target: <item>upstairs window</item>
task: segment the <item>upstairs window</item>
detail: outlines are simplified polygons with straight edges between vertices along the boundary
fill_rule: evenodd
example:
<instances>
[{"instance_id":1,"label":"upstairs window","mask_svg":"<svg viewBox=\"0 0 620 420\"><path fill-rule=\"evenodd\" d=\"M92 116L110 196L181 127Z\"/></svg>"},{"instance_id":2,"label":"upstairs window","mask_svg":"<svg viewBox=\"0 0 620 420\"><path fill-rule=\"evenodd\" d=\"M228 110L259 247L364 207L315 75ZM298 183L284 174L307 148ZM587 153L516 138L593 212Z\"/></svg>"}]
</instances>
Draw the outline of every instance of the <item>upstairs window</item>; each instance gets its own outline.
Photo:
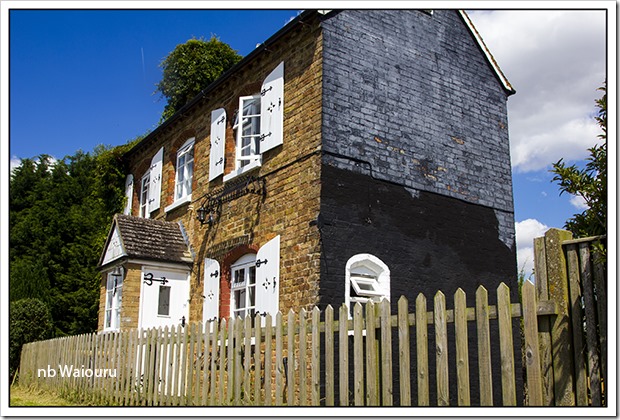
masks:
<instances>
[{"instance_id":1,"label":"upstairs window","mask_svg":"<svg viewBox=\"0 0 620 420\"><path fill-rule=\"evenodd\" d=\"M193 174L194 154L194 138L187 140L179 150L177 154L175 193L175 202L182 201L187 201L191 200Z\"/></svg>"},{"instance_id":2,"label":"upstairs window","mask_svg":"<svg viewBox=\"0 0 620 420\"><path fill-rule=\"evenodd\" d=\"M149 204L149 194L150 174L150 170L142 177L141 181L140 200L139 217L148 218L150 217Z\"/></svg>"},{"instance_id":3,"label":"upstairs window","mask_svg":"<svg viewBox=\"0 0 620 420\"><path fill-rule=\"evenodd\" d=\"M345 303L349 309L349 317L353 313L352 308L358 302L364 306L367 302L371 301L378 303L383 299L390 300L390 271L386 264L372 254L357 254L349 259L346 265L345 274L346 274L345 293Z\"/></svg>"},{"instance_id":4,"label":"upstairs window","mask_svg":"<svg viewBox=\"0 0 620 420\"><path fill-rule=\"evenodd\" d=\"M284 77L284 65L282 61L263 81L260 93L250 96L243 96L239 98L239 106L236 116L233 121L233 128L235 132L235 169L224 176L224 182L260 166L262 162L262 154L283 144ZM222 171L220 167L216 167L216 163L223 161L224 148L213 147L217 138L221 138L221 131L217 124L221 119L219 109L212 112L211 140L212 144L212 160L210 180L220 175Z\"/></svg>"},{"instance_id":5,"label":"upstairs window","mask_svg":"<svg viewBox=\"0 0 620 420\"><path fill-rule=\"evenodd\" d=\"M233 127L236 139L236 168L241 169L249 165L256 163L260 164L261 158L260 154L261 120L261 95L255 95L253 96L244 96L239 99L239 111L235 119Z\"/></svg>"}]
</instances>

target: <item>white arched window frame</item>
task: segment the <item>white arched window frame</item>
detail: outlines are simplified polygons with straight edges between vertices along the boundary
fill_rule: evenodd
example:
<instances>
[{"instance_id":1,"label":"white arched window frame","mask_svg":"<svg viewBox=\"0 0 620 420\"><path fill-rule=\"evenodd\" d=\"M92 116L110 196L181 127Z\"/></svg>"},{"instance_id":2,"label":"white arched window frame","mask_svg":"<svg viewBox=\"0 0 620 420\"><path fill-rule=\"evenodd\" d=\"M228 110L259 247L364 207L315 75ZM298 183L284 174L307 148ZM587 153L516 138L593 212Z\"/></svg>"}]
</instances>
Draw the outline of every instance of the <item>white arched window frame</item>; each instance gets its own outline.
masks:
<instances>
[{"instance_id":1,"label":"white arched window frame","mask_svg":"<svg viewBox=\"0 0 620 420\"><path fill-rule=\"evenodd\" d=\"M231 265L231 298L230 313L231 317L239 317L244 318L247 314L254 318L256 303L256 254L250 253L244 255Z\"/></svg>"},{"instance_id":2,"label":"white arched window frame","mask_svg":"<svg viewBox=\"0 0 620 420\"><path fill-rule=\"evenodd\" d=\"M374 255L364 253L352 256L347 262L345 270L345 303L349 309L349 317L352 317L352 307L358 302L364 304L369 301L379 302L383 299L390 301L390 271L387 265Z\"/></svg>"}]
</instances>

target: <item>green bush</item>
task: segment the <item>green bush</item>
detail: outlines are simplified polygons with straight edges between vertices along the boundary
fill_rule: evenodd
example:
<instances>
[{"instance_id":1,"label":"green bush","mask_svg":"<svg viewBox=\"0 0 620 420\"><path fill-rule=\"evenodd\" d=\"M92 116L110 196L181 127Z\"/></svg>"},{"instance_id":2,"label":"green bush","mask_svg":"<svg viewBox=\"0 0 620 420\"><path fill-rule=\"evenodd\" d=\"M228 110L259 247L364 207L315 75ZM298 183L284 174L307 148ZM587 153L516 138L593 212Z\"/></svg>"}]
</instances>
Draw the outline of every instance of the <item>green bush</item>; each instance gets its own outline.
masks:
<instances>
[{"instance_id":1,"label":"green bush","mask_svg":"<svg viewBox=\"0 0 620 420\"><path fill-rule=\"evenodd\" d=\"M12 378L19 367L22 346L26 343L51 338L54 330L51 313L47 305L39 299L22 299L10 303L9 312L9 370L10 378Z\"/></svg>"}]
</instances>

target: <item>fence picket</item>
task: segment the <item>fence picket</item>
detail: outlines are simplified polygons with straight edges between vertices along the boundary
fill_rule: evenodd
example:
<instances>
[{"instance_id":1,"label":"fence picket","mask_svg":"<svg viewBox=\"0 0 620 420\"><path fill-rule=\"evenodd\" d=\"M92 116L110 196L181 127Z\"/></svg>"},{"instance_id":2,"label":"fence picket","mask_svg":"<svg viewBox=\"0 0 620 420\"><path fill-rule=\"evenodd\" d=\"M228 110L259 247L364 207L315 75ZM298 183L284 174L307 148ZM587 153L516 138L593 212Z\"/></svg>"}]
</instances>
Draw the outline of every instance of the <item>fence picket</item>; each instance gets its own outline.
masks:
<instances>
[{"instance_id":1,"label":"fence picket","mask_svg":"<svg viewBox=\"0 0 620 420\"><path fill-rule=\"evenodd\" d=\"M501 283L497 290L497 307L499 327L501 376L503 405L506 406L516 406L515 368L514 367L514 351L513 342L512 323L510 311L510 292L508 287L505 283Z\"/></svg>"},{"instance_id":2,"label":"fence picket","mask_svg":"<svg viewBox=\"0 0 620 420\"><path fill-rule=\"evenodd\" d=\"M539 340L542 377L543 397L543 406L552 406L555 400L554 391L553 363L552 348L551 324L548 317L541 317L539 320ZM539 300L546 300L550 299L547 275L545 237L534 238L534 271L536 274L536 284L537 296Z\"/></svg>"},{"instance_id":3,"label":"fence picket","mask_svg":"<svg viewBox=\"0 0 620 420\"><path fill-rule=\"evenodd\" d=\"M325 372L326 406L334 406L334 391L335 387L334 380L335 382L334 371L334 311L332 306L328 305L325 311Z\"/></svg>"},{"instance_id":4,"label":"fence picket","mask_svg":"<svg viewBox=\"0 0 620 420\"><path fill-rule=\"evenodd\" d=\"M276 344L275 367L275 406L283 406L283 393L284 395L283 384L284 369L283 364L283 330L282 315L279 311L276 315L276 321L275 340Z\"/></svg>"},{"instance_id":5,"label":"fence picket","mask_svg":"<svg viewBox=\"0 0 620 420\"><path fill-rule=\"evenodd\" d=\"M272 324L272 319L270 314L267 314L265 318L265 355L264 360L265 368L264 372L265 380L265 385L264 406L272 406L272 343L273 339Z\"/></svg>"},{"instance_id":6,"label":"fence picket","mask_svg":"<svg viewBox=\"0 0 620 420\"><path fill-rule=\"evenodd\" d=\"M311 383L311 402L313 406L320 406L320 352L321 348L319 327L320 319L320 311L316 306L312 312L312 348Z\"/></svg>"},{"instance_id":7,"label":"fence picket","mask_svg":"<svg viewBox=\"0 0 620 420\"><path fill-rule=\"evenodd\" d=\"M235 323L233 345L233 355L234 359L231 359L234 369L233 379L234 399L234 405L237 406L241 405L241 397L243 377L243 365L242 361L243 353L243 321L238 315L235 319Z\"/></svg>"},{"instance_id":8,"label":"fence picket","mask_svg":"<svg viewBox=\"0 0 620 420\"><path fill-rule=\"evenodd\" d=\"M214 404L219 401L219 405L223 405L227 398L225 383L226 383L225 377L226 367L226 349L227 327L227 323L226 319L222 319L220 323L220 344L219 349L218 384L218 388L217 399L212 403Z\"/></svg>"},{"instance_id":9,"label":"fence picket","mask_svg":"<svg viewBox=\"0 0 620 420\"><path fill-rule=\"evenodd\" d=\"M202 334L202 325L198 322L194 322L190 331L190 339L193 347L190 351L188 358L188 365L187 392L186 405L194 406L198 404L196 400L201 395L200 386L201 356Z\"/></svg>"},{"instance_id":10,"label":"fence picket","mask_svg":"<svg viewBox=\"0 0 620 420\"><path fill-rule=\"evenodd\" d=\"M214 391L211 380L211 361L215 356L215 350L211 345L211 332L216 330L213 326L213 321L208 321L204 323L203 346L204 348L202 362L202 396L200 399L200 405L204 406L208 404L209 393Z\"/></svg>"},{"instance_id":11,"label":"fence picket","mask_svg":"<svg viewBox=\"0 0 620 420\"><path fill-rule=\"evenodd\" d=\"M130 331L129 362L126 371L127 373L125 395L125 405L133 405L135 400L135 389L134 387L136 374L135 370L137 355L137 346L139 330Z\"/></svg>"},{"instance_id":12,"label":"fence picket","mask_svg":"<svg viewBox=\"0 0 620 420\"><path fill-rule=\"evenodd\" d=\"M358 301L354 306L353 311L353 327L354 333L353 356L354 386L354 406L364 406L364 390L363 392L364 374L363 347L363 327L362 306Z\"/></svg>"},{"instance_id":13,"label":"fence picket","mask_svg":"<svg viewBox=\"0 0 620 420\"><path fill-rule=\"evenodd\" d=\"M457 402L459 406L470 406L470 400L469 356L468 351L467 311L466 294L460 287L456 292L454 298L454 318L456 341L456 358L457 380Z\"/></svg>"},{"instance_id":14,"label":"fence picket","mask_svg":"<svg viewBox=\"0 0 620 420\"><path fill-rule=\"evenodd\" d=\"M308 404L307 399L307 314L304 308L301 307L299 315L299 369L300 373L299 378L299 405L304 406Z\"/></svg>"},{"instance_id":15,"label":"fence picket","mask_svg":"<svg viewBox=\"0 0 620 420\"><path fill-rule=\"evenodd\" d=\"M382 406L393 406L392 355L392 340L391 325L390 304L387 299L383 299L379 304L381 313L381 365L382 389Z\"/></svg>"},{"instance_id":16,"label":"fence picket","mask_svg":"<svg viewBox=\"0 0 620 420\"><path fill-rule=\"evenodd\" d=\"M252 347L252 316L247 316L244 320L244 332L243 336L244 344L244 378L243 382L244 396L243 394L244 405L250 405L252 400L251 373L252 357L251 353Z\"/></svg>"},{"instance_id":17,"label":"fence picket","mask_svg":"<svg viewBox=\"0 0 620 420\"><path fill-rule=\"evenodd\" d=\"M169 381L169 354L170 332L170 326L166 326L161 330L160 345L160 375L161 383L159 388L158 405L163 406L167 405L167 388Z\"/></svg>"},{"instance_id":18,"label":"fence picket","mask_svg":"<svg viewBox=\"0 0 620 420\"><path fill-rule=\"evenodd\" d=\"M366 308L366 404L369 406L378 406L380 402L379 389L379 374L378 370L379 365L378 350L378 343L376 339L376 310L377 308L373 302L369 301L366 305L365 310Z\"/></svg>"},{"instance_id":19,"label":"fence picket","mask_svg":"<svg viewBox=\"0 0 620 420\"><path fill-rule=\"evenodd\" d=\"M436 345L436 361L437 395L437 406L448 406L450 402L449 399L448 348L447 343L447 327L445 295L440 291L436 293L434 300L434 321Z\"/></svg>"},{"instance_id":20,"label":"fence picket","mask_svg":"<svg viewBox=\"0 0 620 420\"><path fill-rule=\"evenodd\" d=\"M416 339L417 361L418 404L418 406L427 406L430 404L429 391L428 364L428 323L426 297L420 293L416 299Z\"/></svg>"},{"instance_id":21,"label":"fence picket","mask_svg":"<svg viewBox=\"0 0 620 420\"><path fill-rule=\"evenodd\" d=\"M525 281L522 288L523 310L524 323L528 326L524 328L525 344L525 353L526 375L528 390L529 406L539 406L543 404L542 391L542 385L538 347L538 333L537 322L536 305L535 286L529 281Z\"/></svg>"},{"instance_id":22,"label":"fence picket","mask_svg":"<svg viewBox=\"0 0 620 420\"><path fill-rule=\"evenodd\" d=\"M492 372L491 361L490 338L489 319L488 292L483 286L479 286L476 292L476 320L477 334L478 356L480 396L480 406L493 406L493 395Z\"/></svg>"},{"instance_id":23,"label":"fence picket","mask_svg":"<svg viewBox=\"0 0 620 420\"><path fill-rule=\"evenodd\" d=\"M583 335L582 321L583 323L582 296L580 282L579 258L576 244L567 245L566 251L567 269L569 289L569 296L570 302L568 308L571 317L572 325L572 333L574 350L573 354L575 375L574 379L575 391L575 401L578 406L586 406L588 400L586 360L586 347Z\"/></svg>"},{"instance_id":24,"label":"fence picket","mask_svg":"<svg viewBox=\"0 0 620 420\"><path fill-rule=\"evenodd\" d=\"M254 319L255 342L254 355L255 364L254 381L255 386L254 389L254 406L260 406L262 402L262 398L261 394L262 388L262 382L263 374L261 353L262 349L261 319L260 315L256 315Z\"/></svg>"},{"instance_id":25,"label":"fence picket","mask_svg":"<svg viewBox=\"0 0 620 420\"><path fill-rule=\"evenodd\" d=\"M296 391L295 383L295 366L296 362L295 351L295 312L291 309L288 314L287 323L287 353L288 351L286 384L287 392L287 405L291 406L295 406L295 389Z\"/></svg>"},{"instance_id":26,"label":"fence picket","mask_svg":"<svg viewBox=\"0 0 620 420\"><path fill-rule=\"evenodd\" d=\"M169 336L167 340L168 349L167 350L167 364L166 369L167 373L166 378L167 381L165 385L166 392L165 405L170 406L172 405L174 385L174 378L176 369L175 358L175 347L177 328L176 326L172 326L169 331Z\"/></svg>"},{"instance_id":27,"label":"fence picket","mask_svg":"<svg viewBox=\"0 0 620 420\"><path fill-rule=\"evenodd\" d=\"M586 346L587 350L587 363L590 381L589 382L591 401L592 406L601 406L602 402L600 373L598 352L597 347L596 320L597 316L594 297L592 274L592 266L590 260L590 252L588 243L581 243L579 246L580 268L581 266L580 276L584 301Z\"/></svg>"},{"instance_id":28,"label":"fence picket","mask_svg":"<svg viewBox=\"0 0 620 420\"><path fill-rule=\"evenodd\" d=\"M605 266L604 262L595 260L593 271L597 311L598 331L598 336L600 352L600 357L601 375L603 381L607 380L607 285L605 271Z\"/></svg>"},{"instance_id":29,"label":"fence picket","mask_svg":"<svg viewBox=\"0 0 620 420\"><path fill-rule=\"evenodd\" d=\"M349 368L348 353L348 330L347 326L348 318L348 308L343 303L339 310L339 322L338 324L339 332L339 400L340 406L349 406L349 379L348 372Z\"/></svg>"},{"instance_id":30,"label":"fence picket","mask_svg":"<svg viewBox=\"0 0 620 420\"><path fill-rule=\"evenodd\" d=\"M410 374L410 346L409 341L410 339L408 317L408 300L402 295L398 302L398 323L399 345L399 371L400 393L400 404L403 406L411 406Z\"/></svg>"}]
</instances>

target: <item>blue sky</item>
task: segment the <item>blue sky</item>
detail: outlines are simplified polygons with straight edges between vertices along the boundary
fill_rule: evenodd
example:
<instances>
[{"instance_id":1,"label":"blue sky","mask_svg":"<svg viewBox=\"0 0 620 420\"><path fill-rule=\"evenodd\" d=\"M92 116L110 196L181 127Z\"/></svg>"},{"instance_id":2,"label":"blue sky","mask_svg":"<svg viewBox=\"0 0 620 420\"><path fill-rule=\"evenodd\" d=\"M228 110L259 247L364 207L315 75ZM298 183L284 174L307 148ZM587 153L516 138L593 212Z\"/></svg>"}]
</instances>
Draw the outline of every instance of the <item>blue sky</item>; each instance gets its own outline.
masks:
<instances>
[{"instance_id":1,"label":"blue sky","mask_svg":"<svg viewBox=\"0 0 620 420\"><path fill-rule=\"evenodd\" d=\"M9 157L12 167L21 159L47 154L59 159L81 150L89 153L97 144L120 145L156 127L165 103L154 91L161 76L160 62L175 46L192 38L217 36L244 56L297 15L298 10L10 10L9 15ZM577 10L477 10L468 12L484 40L517 93L508 99L519 263L528 273L531 268L531 240L550 227L561 227L566 219L581 209L579 201L559 193L558 187L551 182L550 165L561 158L582 165L588 149L596 143L599 131L593 119L597 89L606 77L606 12Z\"/></svg>"}]
</instances>

